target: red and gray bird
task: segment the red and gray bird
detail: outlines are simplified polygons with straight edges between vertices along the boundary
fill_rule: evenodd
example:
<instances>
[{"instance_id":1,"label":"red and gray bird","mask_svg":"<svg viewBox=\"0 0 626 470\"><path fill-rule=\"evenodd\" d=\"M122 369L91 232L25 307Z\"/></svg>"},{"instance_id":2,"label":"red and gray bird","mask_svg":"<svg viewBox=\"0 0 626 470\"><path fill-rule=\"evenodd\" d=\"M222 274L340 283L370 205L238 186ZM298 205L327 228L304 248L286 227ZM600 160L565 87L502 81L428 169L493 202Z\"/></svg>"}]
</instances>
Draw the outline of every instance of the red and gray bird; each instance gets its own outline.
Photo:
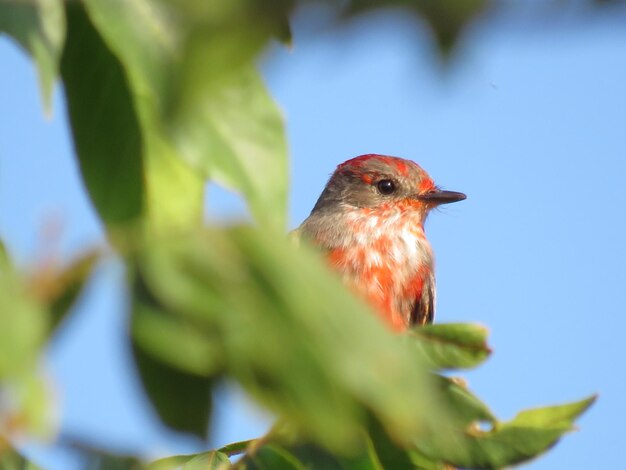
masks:
<instances>
[{"instance_id":1,"label":"red and gray bird","mask_svg":"<svg viewBox=\"0 0 626 470\"><path fill-rule=\"evenodd\" d=\"M331 266L341 274L345 282L363 296L394 330L403 331L412 325L430 323L434 320L435 284L433 252L424 232L424 223L431 209L443 204L460 201L466 198L465 194L440 189L420 166L409 160L385 155L369 154L351 159L339 165L332 175L309 216L297 230L298 234L323 250Z\"/></svg>"}]
</instances>

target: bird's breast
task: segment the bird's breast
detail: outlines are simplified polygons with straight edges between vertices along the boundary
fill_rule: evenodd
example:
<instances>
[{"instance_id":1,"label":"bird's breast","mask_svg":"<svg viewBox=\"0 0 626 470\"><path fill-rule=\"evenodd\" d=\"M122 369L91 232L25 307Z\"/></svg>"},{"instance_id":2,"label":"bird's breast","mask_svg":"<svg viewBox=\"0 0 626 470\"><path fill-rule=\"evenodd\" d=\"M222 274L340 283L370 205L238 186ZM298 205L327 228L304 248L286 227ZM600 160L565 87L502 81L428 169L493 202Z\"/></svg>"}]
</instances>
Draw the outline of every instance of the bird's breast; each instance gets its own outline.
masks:
<instances>
[{"instance_id":1,"label":"bird's breast","mask_svg":"<svg viewBox=\"0 0 626 470\"><path fill-rule=\"evenodd\" d=\"M408 326L412 309L417 299L421 297L424 286L431 275L433 267L432 251L425 237L422 224L408 218L382 218L371 215L368 217L354 218L348 229L353 236L346 237L346 242L332 247L328 250L328 258L331 265L342 274L344 280L366 298L384 319L397 331L402 331Z\"/></svg>"}]
</instances>

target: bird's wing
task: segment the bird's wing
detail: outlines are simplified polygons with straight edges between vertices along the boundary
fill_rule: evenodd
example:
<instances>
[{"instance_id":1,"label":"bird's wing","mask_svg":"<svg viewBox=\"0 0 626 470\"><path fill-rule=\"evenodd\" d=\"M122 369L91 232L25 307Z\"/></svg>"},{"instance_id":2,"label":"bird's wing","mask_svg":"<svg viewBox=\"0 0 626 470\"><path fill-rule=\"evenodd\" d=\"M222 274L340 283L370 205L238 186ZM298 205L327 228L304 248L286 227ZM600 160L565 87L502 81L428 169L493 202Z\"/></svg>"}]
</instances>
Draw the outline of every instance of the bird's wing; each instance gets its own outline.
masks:
<instances>
[{"instance_id":1,"label":"bird's wing","mask_svg":"<svg viewBox=\"0 0 626 470\"><path fill-rule=\"evenodd\" d=\"M423 325L432 323L434 321L435 309L435 295L436 295L434 274L433 276L432 274L426 278L422 290L422 294L416 300L411 312L409 324L411 325Z\"/></svg>"}]
</instances>

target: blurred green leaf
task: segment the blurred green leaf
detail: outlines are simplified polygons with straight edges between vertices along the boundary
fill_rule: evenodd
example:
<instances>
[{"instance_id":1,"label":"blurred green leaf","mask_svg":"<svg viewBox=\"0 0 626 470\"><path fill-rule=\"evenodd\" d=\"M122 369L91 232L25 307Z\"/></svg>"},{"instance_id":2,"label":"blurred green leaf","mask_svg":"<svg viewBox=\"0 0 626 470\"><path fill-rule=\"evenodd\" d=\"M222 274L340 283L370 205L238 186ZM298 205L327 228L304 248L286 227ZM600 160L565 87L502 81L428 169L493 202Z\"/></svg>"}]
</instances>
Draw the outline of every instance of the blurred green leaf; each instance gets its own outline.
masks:
<instances>
[{"instance_id":1,"label":"blurred green leaf","mask_svg":"<svg viewBox=\"0 0 626 470\"><path fill-rule=\"evenodd\" d=\"M455 379L436 375L432 378L437 384L438 396L444 403L445 408L449 411L449 418L454 420L457 428L464 429L476 422L491 423L495 423L496 419L489 409L484 403L471 393L461 379Z\"/></svg>"},{"instance_id":2,"label":"blurred green leaf","mask_svg":"<svg viewBox=\"0 0 626 470\"><path fill-rule=\"evenodd\" d=\"M222 345L218 338L212 337L195 322L191 319L178 316L166 311L149 291L140 275L135 282L133 309L131 320L131 337L136 348L164 364L190 374L207 377L217 375L223 367L223 356Z\"/></svg>"},{"instance_id":3,"label":"blurred green leaf","mask_svg":"<svg viewBox=\"0 0 626 470\"><path fill-rule=\"evenodd\" d=\"M164 423L175 430L191 433L201 438L207 438L211 408L211 398L212 378L200 376L172 367L168 364L158 360L133 342L133 354L143 386L156 412Z\"/></svg>"},{"instance_id":4,"label":"blurred green leaf","mask_svg":"<svg viewBox=\"0 0 626 470\"><path fill-rule=\"evenodd\" d=\"M308 465L302 462L294 455L290 451L283 447L272 445L264 445L259 451L247 458L244 467L247 470L305 470L308 468L324 468L331 470L332 467L325 465L324 467L318 466L310 466L310 461Z\"/></svg>"},{"instance_id":5,"label":"blurred green leaf","mask_svg":"<svg viewBox=\"0 0 626 470\"><path fill-rule=\"evenodd\" d=\"M390 439L388 434L380 425L377 420L370 420L367 430L367 442L368 454L373 464L372 469L412 469L414 466L406 449L399 446Z\"/></svg>"},{"instance_id":6,"label":"blurred green leaf","mask_svg":"<svg viewBox=\"0 0 626 470\"><path fill-rule=\"evenodd\" d=\"M183 465L182 470L225 470L230 468L230 461L227 455L217 451L210 452L204 453L196 456Z\"/></svg>"},{"instance_id":7,"label":"blurred green leaf","mask_svg":"<svg viewBox=\"0 0 626 470\"><path fill-rule=\"evenodd\" d=\"M19 42L33 57L38 68L40 86L45 108L48 112L51 108L51 97L54 83L58 74L59 62L65 37L65 20L62 0L15 0L0 2L0 32L6 32Z\"/></svg>"},{"instance_id":8,"label":"blurred green leaf","mask_svg":"<svg viewBox=\"0 0 626 470\"><path fill-rule=\"evenodd\" d=\"M14 271L11 266L5 263L0 263L0 431L9 435L26 433L47 436L50 431L50 420L47 387L39 372L39 360L49 326L49 316L45 308L34 296L20 273Z\"/></svg>"},{"instance_id":9,"label":"blurred green leaf","mask_svg":"<svg viewBox=\"0 0 626 470\"><path fill-rule=\"evenodd\" d=\"M72 262L69 266L62 270L56 278L57 286L55 294L50 304L50 310L52 321L51 327L53 330L58 327L70 311L82 292L95 266L99 260L99 253L93 252L89 252L80 257Z\"/></svg>"},{"instance_id":10,"label":"blurred green leaf","mask_svg":"<svg viewBox=\"0 0 626 470\"><path fill-rule=\"evenodd\" d=\"M411 449L408 453L415 468L421 470L454 470L454 468L445 464L442 462L433 460L428 458L419 452Z\"/></svg>"},{"instance_id":11,"label":"blurred green leaf","mask_svg":"<svg viewBox=\"0 0 626 470\"><path fill-rule=\"evenodd\" d=\"M440 395L446 402L446 407L451 413L455 422L453 433L438 435L433 433L415 439L415 445L408 448L393 441L387 433L374 419L367 428L366 445L356 452L332 453L318 446L303 443L301 439L281 439L273 436L258 449L252 448L242 459L243 467L247 470L283 468L288 469L321 468L328 470L364 470L401 469L446 470L453 467L491 469L507 467L535 457L553 445L564 433L571 429L573 421L592 404L593 398L570 404L521 412L514 420L502 423L495 420L485 405L464 388L452 380L440 376Z\"/></svg>"},{"instance_id":12,"label":"blurred green leaf","mask_svg":"<svg viewBox=\"0 0 626 470\"><path fill-rule=\"evenodd\" d=\"M374 453L369 453L364 450L356 454L348 455L332 453L318 446L302 444L291 446L273 442L264 445L254 451L247 454L243 457L239 464L242 469L249 470L300 470L313 469L336 470L382 470L386 467L382 467ZM406 467L387 467L390 468L408 468Z\"/></svg>"},{"instance_id":13,"label":"blurred green leaf","mask_svg":"<svg viewBox=\"0 0 626 470\"><path fill-rule=\"evenodd\" d=\"M254 215L258 221L284 227L286 218L287 184L287 149L282 118L278 109L267 92L259 74L251 67L242 68L215 84L201 82L210 72L211 64L203 64L206 70L188 71L188 80L181 88L184 92L177 107L173 112L170 124L174 139L183 157L203 174L230 188L240 191L246 198Z\"/></svg>"},{"instance_id":14,"label":"blurred green leaf","mask_svg":"<svg viewBox=\"0 0 626 470\"><path fill-rule=\"evenodd\" d=\"M225 374L234 378L255 398L281 416L288 417L308 435L329 447L347 446L359 439L361 418L370 409L399 442L423 431L425 423L440 423L437 405L422 365L411 352L411 346L388 331L377 318L350 295L317 256L304 249L298 250L283 237L269 230L235 228L227 230L212 230L166 241L150 242L137 257L137 267L148 289L165 311L179 317L180 322L193 322L196 332L216 340L216 354L221 354Z\"/></svg>"},{"instance_id":15,"label":"blurred green leaf","mask_svg":"<svg viewBox=\"0 0 626 470\"><path fill-rule=\"evenodd\" d=\"M415 344L433 369L454 369L475 367L484 361L491 352L486 342L488 332L486 328L477 325L461 324L433 324L413 329L407 334L411 340L415 340Z\"/></svg>"},{"instance_id":16,"label":"blurred green leaf","mask_svg":"<svg viewBox=\"0 0 626 470\"><path fill-rule=\"evenodd\" d=\"M284 12L288 10L291 2L279 0L264 3L248 0L201 3L185 2L171 3L154 0L86 0L86 5L92 20L124 67L133 91L137 94L139 111L144 131L150 135L149 146L156 137L159 148L168 150L172 158L182 159L193 167L201 179L209 178L244 194L257 220L284 225L286 216L287 176L287 153L282 118L250 61L275 30L273 24L285 26ZM156 167L161 158L154 157Z\"/></svg>"},{"instance_id":17,"label":"blurred green leaf","mask_svg":"<svg viewBox=\"0 0 626 470\"><path fill-rule=\"evenodd\" d=\"M12 264L11 258L7 249L3 241L1 239L0 242L0 270L7 270L11 268Z\"/></svg>"},{"instance_id":18,"label":"blurred green leaf","mask_svg":"<svg viewBox=\"0 0 626 470\"><path fill-rule=\"evenodd\" d=\"M559 406L542 408L524 411L511 421L493 423L491 429L485 428L479 420L466 428L463 434L450 438L447 443L430 446L422 440L417 442L418 449L430 458L447 462L459 467L470 468L496 469L516 464L537 456L550 448L567 432L572 430L574 420L594 402L595 396L581 401ZM456 446L455 441L462 445Z\"/></svg>"},{"instance_id":19,"label":"blurred green leaf","mask_svg":"<svg viewBox=\"0 0 626 470\"><path fill-rule=\"evenodd\" d=\"M200 224L201 219L204 179L192 173L190 169L176 157L173 148L164 137L154 115L154 104L140 87L133 87L122 64L110 50L83 10L82 4L68 4L68 42L62 59L62 69L75 145L85 183L98 212L109 228L146 218L151 227L160 229ZM136 1L128 1L128 5L137 5ZM118 22L114 21L108 25L113 28Z\"/></svg>"},{"instance_id":20,"label":"blurred green leaf","mask_svg":"<svg viewBox=\"0 0 626 470\"><path fill-rule=\"evenodd\" d=\"M144 470L179 470L187 462L192 459L196 455L177 455L173 456L162 458L145 465Z\"/></svg>"},{"instance_id":21,"label":"blurred green leaf","mask_svg":"<svg viewBox=\"0 0 626 470\"><path fill-rule=\"evenodd\" d=\"M41 468L24 457L3 440L2 436L0 436L0 468L3 470L42 470Z\"/></svg>"},{"instance_id":22,"label":"blurred green leaf","mask_svg":"<svg viewBox=\"0 0 626 470\"><path fill-rule=\"evenodd\" d=\"M250 447L254 445L258 442L258 439L251 439L253 440L248 440L235 442L224 446L218 449L220 452L224 453L229 456L243 453Z\"/></svg>"},{"instance_id":23,"label":"blurred green leaf","mask_svg":"<svg viewBox=\"0 0 626 470\"><path fill-rule=\"evenodd\" d=\"M88 470L141 470L144 468L139 459L129 456L120 456L106 453L92 452L88 456L85 468Z\"/></svg>"},{"instance_id":24,"label":"blurred green leaf","mask_svg":"<svg viewBox=\"0 0 626 470\"><path fill-rule=\"evenodd\" d=\"M179 50L182 39L177 28L179 18L175 10L175 5L181 6L187 2L166 2L158 0L86 0L84 3L91 21L123 68L139 119L143 140L143 164L147 206L146 210L151 226L159 230L199 225L202 220L205 177L194 172L184 161L166 133L161 115L162 103L166 96L165 90L170 80L169 74L178 73L173 61L183 53Z\"/></svg>"},{"instance_id":25,"label":"blurred green leaf","mask_svg":"<svg viewBox=\"0 0 626 470\"><path fill-rule=\"evenodd\" d=\"M143 175L142 138L129 87L120 64L108 49L87 18L81 5L77 3L68 3L66 8L68 25L67 40L61 63L61 70L64 83L75 148L86 187L97 210L105 223L115 225L135 221L142 216L145 206L145 185Z\"/></svg>"},{"instance_id":26,"label":"blurred green leaf","mask_svg":"<svg viewBox=\"0 0 626 470\"><path fill-rule=\"evenodd\" d=\"M0 268L0 379L19 376L32 372L37 363L40 351L43 345L48 324L48 318L44 309L28 292L19 275L9 270Z\"/></svg>"},{"instance_id":27,"label":"blurred green leaf","mask_svg":"<svg viewBox=\"0 0 626 470\"><path fill-rule=\"evenodd\" d=\"M41 267L29 276L28 282L31 293L41 303L48 306L50 317L50 331L54 332L72 308L82 291L101 255L99 251L94 250L82 254L70 262L67 266L59 267L54 264L48 264Z\"/></svg>"},{"instance_id":28,"label":"blurred green leaf","mask_svg":"<svg viewBox=\"0 0 626 470\"><path fill-rule=\"evenodd\" d=\"M188 321L179 318L164 310L157 300L149 291L142 278L138 276L134 283L130 336L134 358L144 389L161 420L167 425L179 431L189 432L202 438L207 438L211 409L211 390L214 376L218 373L215 345Z\"/></svg>"}]
</instances>

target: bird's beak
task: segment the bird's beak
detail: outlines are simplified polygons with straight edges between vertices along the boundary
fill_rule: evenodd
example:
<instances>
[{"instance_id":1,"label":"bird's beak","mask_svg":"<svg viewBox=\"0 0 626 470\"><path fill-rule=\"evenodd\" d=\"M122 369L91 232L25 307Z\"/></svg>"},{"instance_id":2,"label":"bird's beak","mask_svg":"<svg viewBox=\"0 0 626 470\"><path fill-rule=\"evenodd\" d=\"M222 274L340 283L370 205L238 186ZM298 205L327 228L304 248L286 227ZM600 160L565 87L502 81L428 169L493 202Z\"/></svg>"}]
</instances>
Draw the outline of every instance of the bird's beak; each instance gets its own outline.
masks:
<instances>
[{"instance_id":1,"label":"bird's beak","mask_svg":"<svg viewBox=\"0 0 626 470\"><path fill-rule=\"evenodd\" d=\"M466 199L466 194L458 192L435 189L426 193L420 194L416 196L417 199L424 202L435 205L445 204L457 202Z\"/></svg>"}]
</instances>

